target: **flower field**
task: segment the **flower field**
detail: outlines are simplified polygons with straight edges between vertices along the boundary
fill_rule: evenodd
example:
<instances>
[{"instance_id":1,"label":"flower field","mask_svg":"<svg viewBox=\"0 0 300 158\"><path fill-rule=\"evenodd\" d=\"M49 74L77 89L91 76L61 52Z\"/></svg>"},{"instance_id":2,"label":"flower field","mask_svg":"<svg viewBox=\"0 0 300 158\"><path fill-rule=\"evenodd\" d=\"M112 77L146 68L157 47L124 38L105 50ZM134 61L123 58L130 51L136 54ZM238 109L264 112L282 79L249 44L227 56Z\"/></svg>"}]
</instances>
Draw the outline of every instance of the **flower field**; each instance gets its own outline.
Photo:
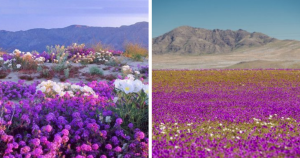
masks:
<instances>
[{"instance_id":1,"label":"flower field","mask_svg":"<svg viewBox=\"0 0 300 158\"><path fill-rule=\"evenodd\" d=\"M147 81L148 71L148 65L129 66L134 60L122 56L122 51L107 51L97 50L74 44L65 48L64 46L47 47L47 51L42 53L34 52L23 52L16 50L12 53L3 53L0 57L0 157L9 158L13 157L20 158L52 158L56 157L93 158L108 158L112 157L119 158L148 157L148 85Z\"/></svg>"},{"instance_id":2,"label":"flower field","mask_svg":"<svg viewBox=\"0 0 300 158\"><path fill-rule=\"evenodd\" d=\"M266 157L300 157L300 70L193 70L187 71L158 70L153 72L153 149L153 157Z\"/></svg>"}]
</instances>

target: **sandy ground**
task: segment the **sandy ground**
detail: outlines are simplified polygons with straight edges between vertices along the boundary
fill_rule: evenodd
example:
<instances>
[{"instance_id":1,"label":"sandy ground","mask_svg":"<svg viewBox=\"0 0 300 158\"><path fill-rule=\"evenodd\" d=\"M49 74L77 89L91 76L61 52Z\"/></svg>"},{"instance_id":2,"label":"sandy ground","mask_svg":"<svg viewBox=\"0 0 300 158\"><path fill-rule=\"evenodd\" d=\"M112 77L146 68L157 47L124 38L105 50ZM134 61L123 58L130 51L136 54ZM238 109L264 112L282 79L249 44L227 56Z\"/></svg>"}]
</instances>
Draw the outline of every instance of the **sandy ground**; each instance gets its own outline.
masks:
<instances>
[{"instance_id":1,"label":"sandy ground","mask_svg":"<svg viewBox=\"0 0 300 158\"><path fill-rule=\"evenodd\" d=\"M247 68L300 68L300 41L279 41L257 48L252 48L237 50L231 53L225 54L221 54L194 56L196 55L186 56L169 54L161 55L153 55L153 69L219 69L230 68L230 69Z\"/></svg>"},{"instance_id":2,"label":"sandy ground","mask_svg":"<svg viewBox=\"0 0 300 158\"><path fill-rule=\"evenodd\" d=\"M85 83L90 81L87 81L85 76L81 75L84 73L88 73L90 68L94 66L95 66L101 69L108 67L109 66L103 65L91 64L85 65L87 66L83 68L79 68L83 65L79 64L72 63L73 68L74 67L76 67L79 69L79 73L77 77L72 78L68 78L67 81L73 83L77 83L81 81L82 81ZM133 61L130 59L126 58L125 57L123 61L128 65L134 70L138 70L138 65L143 66L145 66L149 64L148 59L144 59L144 61L140 62ZM6 78L2 79L0 79L0 81L11 81L16 82L21 79L18 77L23 74L22 73L16 72L11 72ZM112 67L108 70L103 70L104 75L108 75L111 74L116 76L121 75L121 71L114 71L114 67ZM30 75L34 77L34 79L30 81L26 81L26 83L30 84L34 82L35 81L44 81L48 79L42 78L41 79L37 78L39 75L39 73L35 73ZM50 63L45 63L45 66L50 67L54 66L56 64ZM55 77L50 80L57 82L60 82L60 79L57 77ZM104 80L99 77L98 81L101 81ZM144 80L146 81L144 82L148 82L148 78Z\"/></svg>"}]
</instances>

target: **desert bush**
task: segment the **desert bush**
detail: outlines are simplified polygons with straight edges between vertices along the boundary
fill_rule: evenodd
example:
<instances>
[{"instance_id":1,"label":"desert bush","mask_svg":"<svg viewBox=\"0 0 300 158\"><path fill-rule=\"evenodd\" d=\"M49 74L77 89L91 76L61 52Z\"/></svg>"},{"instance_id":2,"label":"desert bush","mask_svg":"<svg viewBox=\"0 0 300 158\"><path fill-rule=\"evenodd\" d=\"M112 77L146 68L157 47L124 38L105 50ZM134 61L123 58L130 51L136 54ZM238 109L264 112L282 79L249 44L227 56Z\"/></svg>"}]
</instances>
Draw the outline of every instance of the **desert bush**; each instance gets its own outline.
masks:
<instances>
[{"instance_id":1,"label":"desert bush","mask_svg":"<svg viewBox=\"0 0 300 158\"><path fill-rule=\"evenodd\" d=\"M68 60L67 62L67 55L66 53L62 53L60 57L57 57L59 58L54 60L54 62L57 64L52 67L52 68L54 71L66 74L65 72L69 71L67 70L65 69L69 69L70 71L71 66L72 67L70 63L69 62Z\"/></svg>"},{"instance_id":2,"label":"desert bush","mask_svg":"<svg viewBox=\"0 0 300 158\"><path fill-rule=\"evenodd\" d=\"M45 58L43 57L37 57L32 54L33 53L28 52L26 53L16 49L9 55L7 55L3 56L4 63L1 65L12 70L25 70L36 71L38 67L38 65L40 65L44 64ZM35 51L34 54L37 54Z\"/></svg>"},{"instance_id":3,"label":"desert bush","mask_svg":"<svg viewBox=\"0 0 300 158\"><path fill-rule=\"evenodd\" d=\"M50 62L55 62L55 60L58 61L63 61L61 60L66 61L68 58L68 54L66 54L66 50L65 46L56 45L54 46L46 46L47 51L45 53L43 52L44 55L41 55L45 57L45 59L52 61ZM50 56L50 59L47 58Z\"/></svg>"},{"instance_id":4,"label":"desert bush","mask_svg":"<svg viewBox=\"0 0 300 158\"><path fill-rule=\"evenodd\" d=\"M100 51L93 54L93 63L103 64L109 61L110 60L114 60L114 58L111 52L105 51Z\"/></svg>"},{"instance_id":5,"label":"desert bush","mask_svg":"<svg viewBox=\"0 0 300 158\"><path fill-rule=\"evenodd\" d=\"M91 46L92 49L97 52L98 51L107 51L115 49L113 47L113 46L100 43L102 42L97 42L99 43L96 43L92 45Z\"/></svg>"},{"instance_id":6,"label":"desert bush","mask_svg":"<svg viewBox=\"0 0 300 158\"><path fill-rule=\"evenodd\" d=\"M103 76L103 71L98 68L97 66L92 66L94 67L90 67L89 72L91 75L96 75Z\"/></svg>"},{"instance_id":7,"label":"desert bush","mask_svg":"<svg viewBox=\"0 0 300 158\"><path fill-rule=\"evenodd\" d=\"M21 59L21 68L24 70L37 70L38 64L43 63L44 59L42 58L40 58L36 60L33 57L32 59L32 54L28 52L22 56Z\"/></svg>"},{"instance_id":8,"label":"desert bush","mask_svg":"<svg viewBox=\"0 0 300 158\"><path fill-rule=\"evenodd\" d=\"M73 45L67 47L66 49L66 53L68 53L68 58L70 58L74 57L74 55L78 56L78 55L82 56L86 56L90 54L94 51L92 48L85 48L85 45L83 44L78 45L75 43L71 44Z\"/></svg>"},{"instance_id":9,"label":"desert bush","mask_svg":"<svg viewBox=\"0 0 300 158\"><path fill-rule=\"evenodd\" d=\"M69 78L70 73L70 69L69 68L65 68L67 69L64 69L64 74L65 78Z\"/></svg>"},{"instance_id":10,"label":"desert bush","mask_svg":"<svg viewBox=\"0 0 300 158\"><path fill-rule=\"evenodd\" d=\"M123 66L127 64L124 60L124 58L121 57L117 58L112 58L107 62L104 64L108 66L119 67Z\"/></svg>"},{"instance_id":11,"label":"desert bush","mask_svg":"<svg viewBox=\"0 0 300 158\"><path fill-rule=\"evenodd\" d=\"M4 70L0 69L0 79L3 79L7 77L5 76L8 76L10 72L9 70Z\"/></svg>"},{"instance_id":12,"label":"desert bush","mask_svg":"<svg viewBox=\"0 0 300 158\"><path fill-rule=\"evenodd\" d=\"M123 53L123 57L124 56L128 57L136 61L141 61L146 57L148 56L148 50L142 47L138 44L134 44L130 43L125 46L125 53Z\"/></svg>"},{"instance_id":13,"label":"desert bush","mask_svg":"<svg viewBox=\"0 0 300 158\"><path fill-rule=\"evenodd\" d=\"M124 67L123 65L121 69L123 77L127 76L128 74L132 74L133 72L132 68L128 65L124 65Z\"/></svg>"},{"instance_id":14,"label":"desert bush","mask_svg":"<svg viewBox=\"0 0 300 158\"><path fill-rule=\"evenodd\" d=\"M93 59L89 57L87 57L83 56L85 57L80 57L78 61L77 59L77 62L80 62L81 65L85 66L92 63L93 61Z\"/></svg>"},{"instance_id":15,"label":"desert bush","mask_svg":"<svg viewBox=\"0 0 300 158\"><path fill-rule=\"evenodd\" d=\"M48 79L52 79L54 77L55 73L53 70L47 69L43 69L40 73L40 77Z\"/></svg>"},{"instance_id":16,"label":"desert bush","mask_svg":"<svg viewBox=\"0 0 300 158\"><path fill-rule=\"evenodd\" d=\"M71 58L70 61L74 62L75 63L82 63L80 64L85 65L93 63L99 64L103 64L107 62L111 59L115 59L114 58L111 52L105 51L100 51L95 53L91 52L89 53L91 54L84 56L86 55L80 55L79 53Z\"/></svg>"},{"instance_id":17,"label":"desert bush","mask_svg":"<svg viewBox=\"0 0 300 158\"><path fill-rule=\"evenodd\" d=\"M53 68L55 71L60 72L58 71L63 71L69 67L69 64L65 63L59 63L61 64L56 64Z\"/></svg>"},{"instance_id":18,"label":"desert bush","mask_svg":"<svg viewBox=\"0 0 300 158\"><path fill-rule=\"evenodd\" d=\"M123 51L117 50L109 50L109 52L110 52L115 56L121 56L123 53Z\"/></svg>"}]
</instances>

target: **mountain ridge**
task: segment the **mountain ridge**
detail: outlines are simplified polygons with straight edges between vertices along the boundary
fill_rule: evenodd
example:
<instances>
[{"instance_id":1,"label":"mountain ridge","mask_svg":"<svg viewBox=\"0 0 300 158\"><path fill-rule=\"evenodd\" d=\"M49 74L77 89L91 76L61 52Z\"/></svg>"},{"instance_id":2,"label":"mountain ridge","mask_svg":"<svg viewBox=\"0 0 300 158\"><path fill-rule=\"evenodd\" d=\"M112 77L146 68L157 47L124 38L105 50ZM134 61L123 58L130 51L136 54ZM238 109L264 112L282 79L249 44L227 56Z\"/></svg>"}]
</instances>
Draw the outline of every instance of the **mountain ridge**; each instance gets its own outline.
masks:
<instances>
[{"instance_id":1,"label":"mountain ridge","mask_svg":"<svg viewBox=\"0 0 300 158\"><path fill-rule=\"evenodd\" d=\"M41 28L31 29L23 31L16 31L14 32L10 31L0 30L0 47L9 52L13 51L15 49L19 49L23 51L31 51L35 50L39 52L46 50L46 45L69 45L73 43L84 43L88 46L100 42L103 44L112 46L115 50L124 50L124 45L127 43L135 43L139 44L143 47L148 48L148 22L139 22L132 25L123 25L119 27L98 27L82 25L72 25L62 28L55 28L47 29Z\"/></svg>"},{"instance_id":2,"label":"mountain ridge","mask_svg":"<svg viewBox=\"0 0 300 158\"><path fill-rule=\"evenodd\" d=\"M277 39L268 36L262 33L256 32L251 33L244 30L240 29L236 31L228 30L222 30L218 29L210 30L201 28L197 28L189 26L180 26L162 35L152 39L153 45L153 54L185 54L183 55L191 54L195 55L196 54L200 55L203 54L221 54L228 53L240 48L255 47L259 47L269 43L277 41Z\"/></svg>"}]
</instances>

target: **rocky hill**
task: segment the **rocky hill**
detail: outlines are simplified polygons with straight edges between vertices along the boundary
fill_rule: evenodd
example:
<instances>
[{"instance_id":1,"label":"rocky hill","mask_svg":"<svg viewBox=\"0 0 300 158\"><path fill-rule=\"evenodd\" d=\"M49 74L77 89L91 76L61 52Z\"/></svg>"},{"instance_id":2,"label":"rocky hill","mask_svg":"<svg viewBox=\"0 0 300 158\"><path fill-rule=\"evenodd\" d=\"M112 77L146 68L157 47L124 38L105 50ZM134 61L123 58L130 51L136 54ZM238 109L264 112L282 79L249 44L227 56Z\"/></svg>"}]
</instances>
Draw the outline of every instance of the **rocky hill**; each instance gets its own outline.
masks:
<instances>
[{"instance_id":1,"label":"rocky hill","mask_svg":"<svg viewBox=\"0 0 300 158\"><path fill-rule=\"evenodd\" d=\"M189 54L193 55L210 54L221 54L228 53L234 51L238 49L247 48L253 47L253 48L262 46L267 44L278 40L261 33L255 32L251 33L241 29L236 31L228 30L220 30L218 29L210 30L199 28L195 28L187 26L183 26L175 29L161 36L157 37L153 39L153 54Z\"/></svg>"},{"instance_id":2,"label":"rocky hill","mask_svg":"<svg viewBox=\"0 0 300 158\"><path fill-rule=\"evenodd\" d=\"M63 28L49 29L33 29L25 31L19 31L13 32L1 30L0 33L0 48L6 51L10 52L15 49L19 49L22 51L31 51L35 50L39 52L46 50L46 45L69 45L73 43L84 43L87 45L98 43L99 41L103 44L111 45L114 49L119 50L124 50L124 45L127 43L137 43L146 48L148 48L148 22L140 22L135 24L127 26L115 27L93 27L78 25L72 25L68 27Z\"/></svg>"}]
</instances>

